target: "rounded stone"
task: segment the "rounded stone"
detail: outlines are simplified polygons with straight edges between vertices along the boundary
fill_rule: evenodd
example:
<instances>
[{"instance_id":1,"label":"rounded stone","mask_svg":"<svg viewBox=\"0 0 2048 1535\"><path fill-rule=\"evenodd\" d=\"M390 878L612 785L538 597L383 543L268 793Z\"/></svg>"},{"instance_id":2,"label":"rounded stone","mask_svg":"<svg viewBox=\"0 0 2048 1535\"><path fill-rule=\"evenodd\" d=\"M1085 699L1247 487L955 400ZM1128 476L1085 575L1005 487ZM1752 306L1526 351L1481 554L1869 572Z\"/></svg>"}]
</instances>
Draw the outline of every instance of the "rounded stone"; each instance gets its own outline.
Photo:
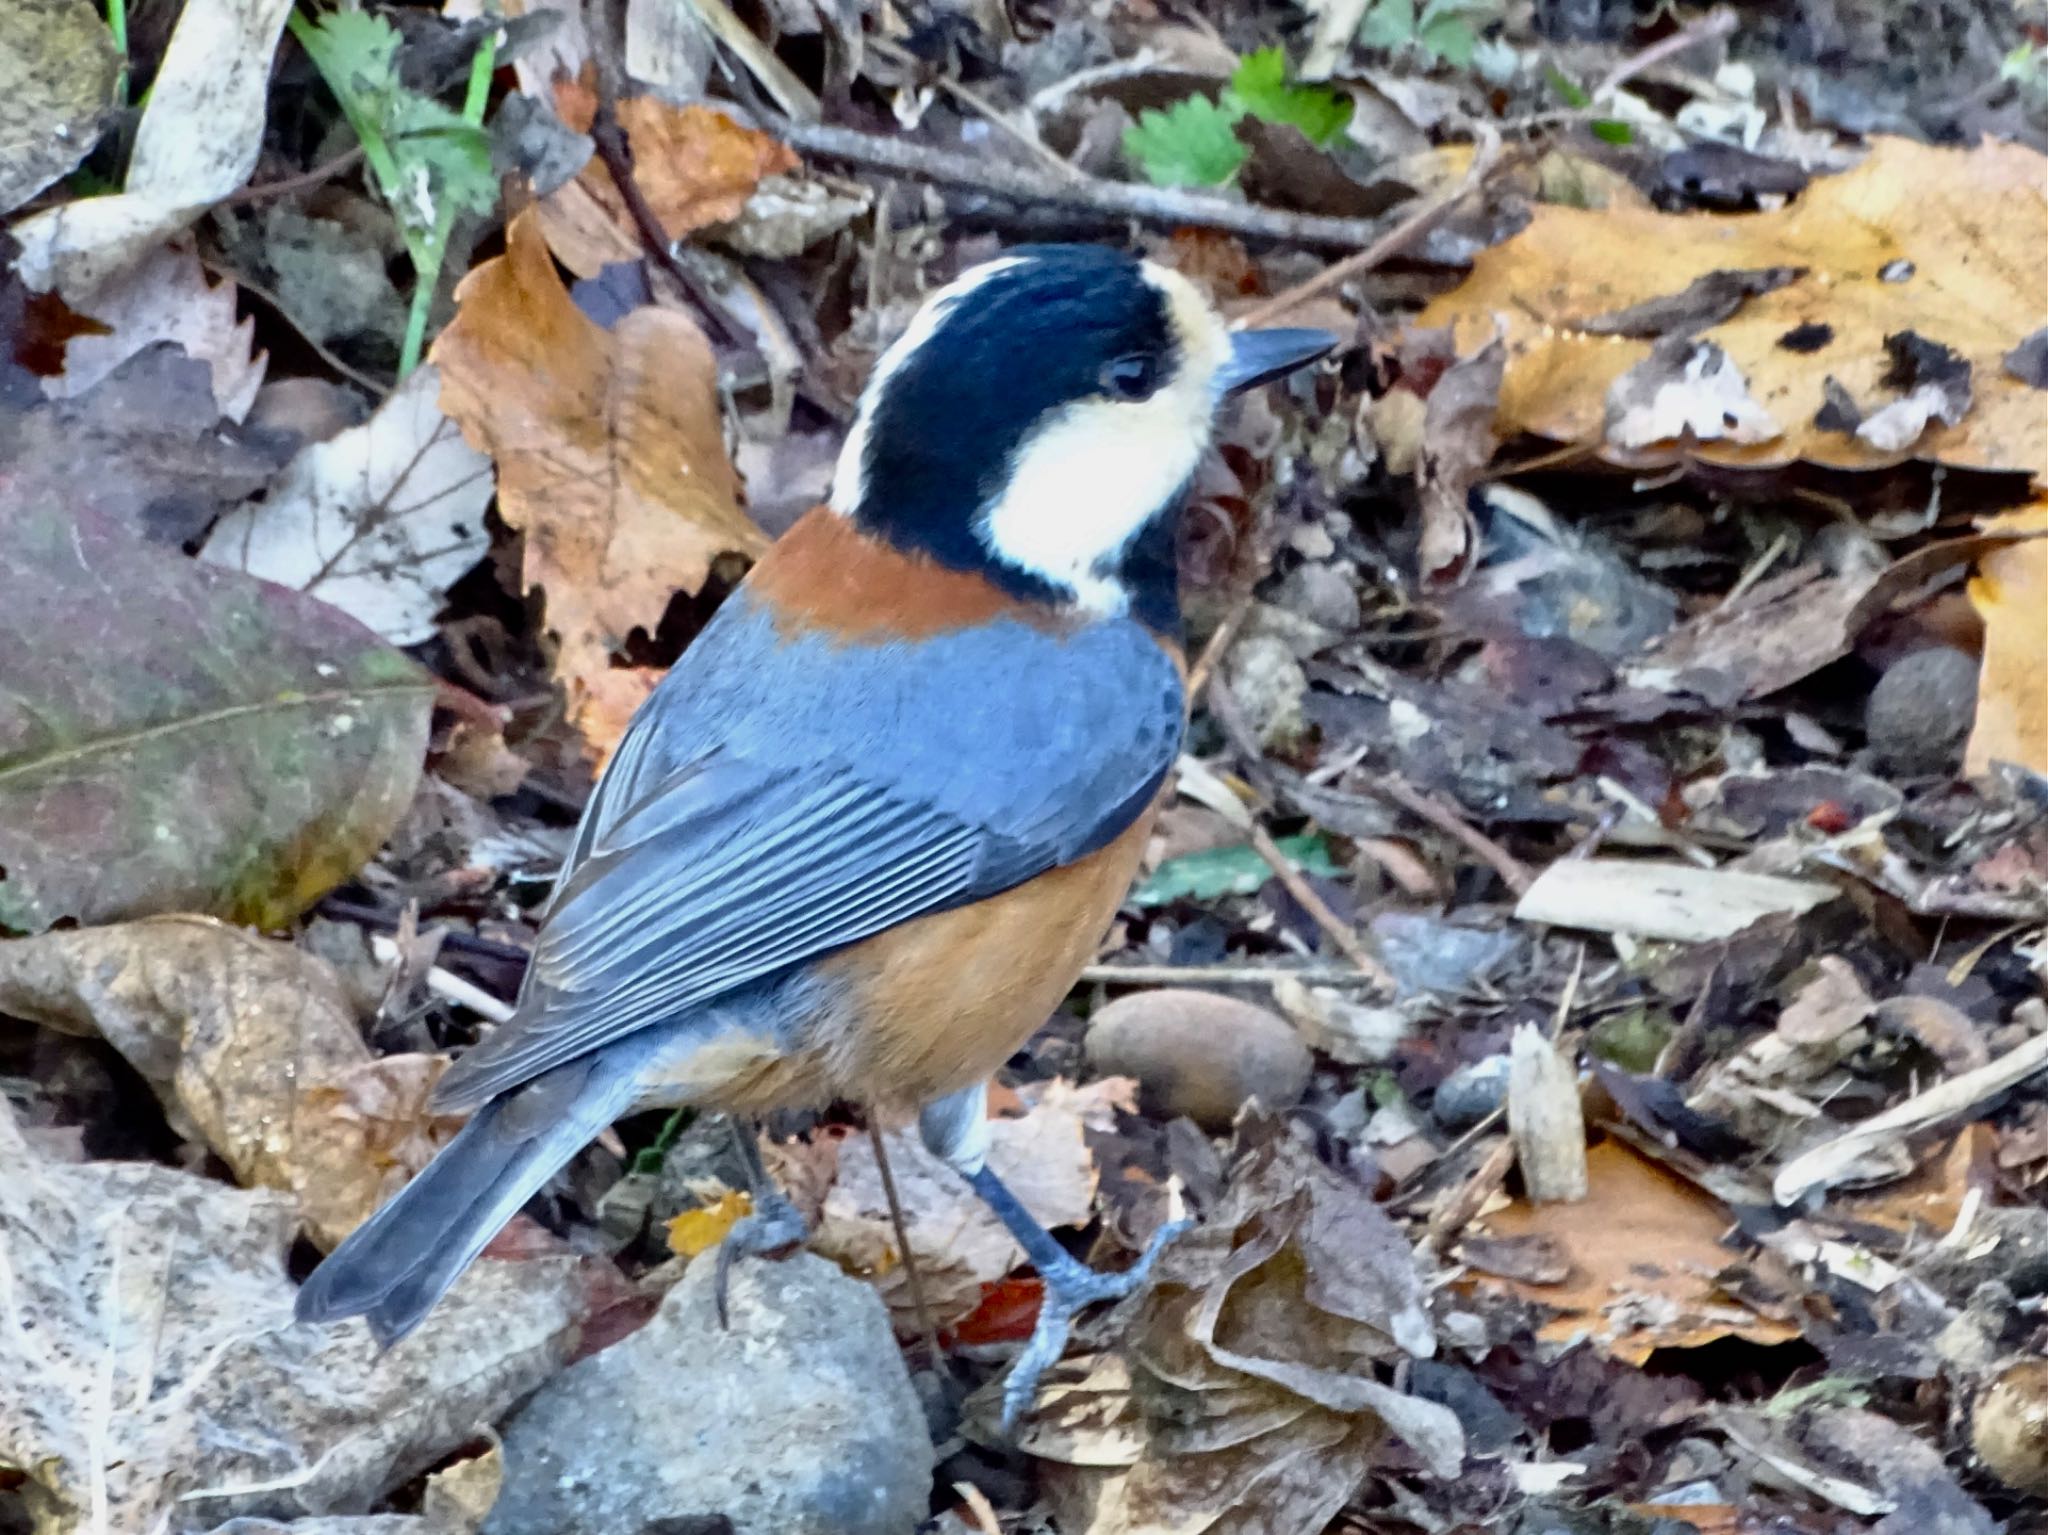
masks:
<instances>
[{"instance_id":1,"label":"rounded stone","mask_svg":"<svg viewBox=\"0 0 2048 1535\"><path fill-rule=\"evenodd\" d=\"M1186 989L1167 988L1131 994L1113 1001L1095 1013L1086 1036L1086 1055L1098 1073L1136 1078L1147 1111L1170 1117L1185 1115L1210 1132L1228 1129L1242 1105L1253 1097L1268 1109L1286 1109L1298 1103L1306 1089L1314 1065L1310 1049L1286 1021L1263 1007L1233 997Z\"/></svg>"},{"instance_id":2,"label":"rounded stone","mask_svg":"<svg viewBox=\"0 0 2048 1535\"><path fill-rule=\"evenodd\" d=\"M1953 647L1942 646L1913 651L1889 667L1872 690L1866 708L1866 732L1873 754L1883 766L1903 774L1923 777L1955 772L1975 714L1979 668L1977 659Z\"/></svg>"}]
</instances>

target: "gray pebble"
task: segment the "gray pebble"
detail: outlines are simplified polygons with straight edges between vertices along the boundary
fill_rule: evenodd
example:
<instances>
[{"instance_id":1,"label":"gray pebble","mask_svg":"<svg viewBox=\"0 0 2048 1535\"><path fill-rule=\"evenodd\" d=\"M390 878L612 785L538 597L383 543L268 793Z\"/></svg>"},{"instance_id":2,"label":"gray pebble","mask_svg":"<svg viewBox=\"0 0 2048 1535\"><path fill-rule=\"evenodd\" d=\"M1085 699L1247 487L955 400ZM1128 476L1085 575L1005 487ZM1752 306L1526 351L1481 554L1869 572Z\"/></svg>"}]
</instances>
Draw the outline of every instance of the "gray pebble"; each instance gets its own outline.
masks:
<instances>
[{"instance_id":1,"label":"gray pebble","mask_svg":"<svg viewBox=\"0 0 2048 1535\"><path fill-rule=\"evenodd\" d=\"M1444 1129L1457 1133L1472 1128L1506 1101L1509 1079L1509 1056L1503 1052L1461 1067L1450 1074L1437 1088L1432 1103L1431 1114Z\"/></svg>"},{"instance_id":2,"label":"gray pebble","mask_svg":"<svg viewBox=\"0 0 2048 1535\"><path fill-rule=\"evenodd\" d=\"M484 1535L556 1535L567 1530L632 1535L723 1515L737 1535L911 1535L927 1511L934 1461L924 1415L876 1292L815 1255L801 1253L782 1261L742 1260L731 1271L730 1329L720 1326L713 1300L714 1256L695 1261L646 1327L570 1368L542 1388L503 1429L504 1486L484 1526Z\"/></svg>"},{"instance_id":3,"label":"gray pebble","mask_svg":"<svg viewBox=\"0 0 2048 1535\"><path fill-rule=\"evenodd\" d=\"M1882 765L1904 775L1929 776L1955 772L1975 714L1979 667L1977 659L1955 648L1943 646L1914 651L1891 665L1871 692L1866 709L1866 732L1874 755Z\"/></svg>"}]
</instances>

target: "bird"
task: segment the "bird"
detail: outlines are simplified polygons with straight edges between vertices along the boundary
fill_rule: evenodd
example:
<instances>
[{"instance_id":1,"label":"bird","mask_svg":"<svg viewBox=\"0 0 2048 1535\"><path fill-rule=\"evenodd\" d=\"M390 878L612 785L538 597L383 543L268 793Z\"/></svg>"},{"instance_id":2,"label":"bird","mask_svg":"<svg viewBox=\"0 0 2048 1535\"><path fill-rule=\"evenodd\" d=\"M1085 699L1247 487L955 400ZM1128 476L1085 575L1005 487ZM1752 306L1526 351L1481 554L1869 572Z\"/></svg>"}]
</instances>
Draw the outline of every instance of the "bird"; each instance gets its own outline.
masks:
<instances>
[{"instance_id":1,"label":"bird","mask_svg":"<svg viewBox=\"0 0 2048 1535\"><path fill-rule=\"evenodd\" d=\"M751 569L636 712L594 789L547 902L512 1017L443 1072L431 1107L470 1118L422 1171L321 1261L297 1293L297 1318L320 1324L360 1315L387 1348L416 1326L504 1224L613 1119L651 1107L689 1106L743 1116L850 1100L918 1132L1009 1228L1046 1287L1038 1324L1003 1385L1006 1421L1028 1404L1082 1307L1129 1292L1184 1223L1163 1226L1131 1269L1098 1274L1051 1238L987 1164L986 1085L1076 983L1128 892L1189 711L1174 541L1181 506L1225 399L1316 361L1338 342L1321 329L1232 330L1189 277L1107 245L1014 247L932 291L872 368L836 464L828 499L799 518ZM765 1208L727 1237L727 1254L790 1244Z\"/></svg>"}]
</instances>

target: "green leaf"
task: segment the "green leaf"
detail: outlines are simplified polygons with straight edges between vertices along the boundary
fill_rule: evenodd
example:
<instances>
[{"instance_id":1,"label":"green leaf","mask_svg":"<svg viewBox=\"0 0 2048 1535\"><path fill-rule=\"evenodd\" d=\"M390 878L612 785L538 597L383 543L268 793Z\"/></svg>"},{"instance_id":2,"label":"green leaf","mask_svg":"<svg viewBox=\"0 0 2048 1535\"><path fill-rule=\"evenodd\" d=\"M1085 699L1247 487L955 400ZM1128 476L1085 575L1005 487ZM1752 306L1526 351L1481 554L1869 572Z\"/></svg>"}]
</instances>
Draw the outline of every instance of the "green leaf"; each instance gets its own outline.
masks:
<instances>
[{"instance_id":1,"label":"green leaf","mask_svg":"<svg viewBox=\"0 0 2048 1535\"><path fill-rule=\"evenodd\" d=\"M1597 119L1590 124L1591 130L1597 139L1610 144L1626 146L1633 143L1635 139L1634 128L1626 122L1612 119Z\"/></svg>"},{"instance_id":2,"label":"green leaf","mask_svg":"<svg viewBox=\"0 0 2048 1535\"><path fill-rule=\"evenodd\" d=\"M481 127L438 102L402 85L398 71L399 34L382 15L336 10L309 24L294 16L293 31L331 89L362 145L376 180L420 266L435 265L440 230L446 230L441 210L485 212L494 206L499 189L490 164L488 141Z\"/></svg>"},{"instance_id":3,"label":"green leaf","mask_svg":"<svg viewBox=\"0 0 2048 1535\"><path fill-rule=\"evenodd\" d=\"M1317 145L1326 145L1348 124L1352 113L1351 99L1325 86L1288 83L1286 57L1280 48L1272 47L1249 54L1241 61L1231 79L1231 91L1249 114L1265 122L1294 126Z\"/></svg>"},{"instance_id":4,"label":"green leaf","mask_svg":"<svg viewBox=\"0 0 2048 1535\"><path fill-rule=\"evenodd\" d=\"M1376 0L1362 20L1358 35L1359 41L1366 47L1386 51L1399 50L1416 39L1417 13L1414 0Z\"/></svg>"},{"instance_id":5,"label":"green leaf","mask_svg":"<svg viewBox=\"0 0 2048 1535\"><path fill-rule=\"evenodd\" d=\"M1124 149L1154 184L1165 186L1216 186L1228 181L1243 164L1248 152L1233 130L1244 109L1234 99L1221 103L1196 94L1163 111L1148 110L1141 113L1138 122L1125 130Z\"/></svg>"},{"instance_id":6,"label":"green leaf","mask_svg":"<svg viewBox=\"0 0 2048 1535\"><path fill-rule=\"evenodd\" d=\"M1130 900L1139 907L1159 906L1180 900L1207 901L1225 896L1254 894L1272 875L1271 868L1255 849L1248 844L1183 855L1166 861L1134 891ZM1341 873L1322 834L1309 834L1279 839L1276 845L1307 874L1333 878Z\"/></svg>"},{"instance_id":7,"label":"green leaf","mask_svg":"<svg viewBox=\"0 0 2048 1535\"><path fill-rule=\"evenodd\" d=\"M404 90L397 72L397 55L402 39L385 16L359 11L332 11L310 24L295 16L293 32L332 91L359 137L379 131L394 97Z\"/></svg>"},{"instance_id":8,"label":"green leaf","mask_svg":"<svg viewBox=\"0 0 2048 1535\"><path fill-rule=\"evenodd\" d=\"M1463 14L1454 10L1438 15L1425 14L1418 26L1417 40L1421 47L1443 62L1462 69L1471 65L1477 45L1477 33Z\"/></svg>"},{"instance_id":9,"label":"green leaf","mask_svg":"<svg viewBox=\"0 0 2048 1535\"><path fill-rule=\"evenodd\" d=\"M8 507L8 558L0 563L0 651L11 658L0 717L0 929L36 933L65 918L87 926L166 912L200 912L263 927L281 926L362 866L395 827L419 781L435 687L426 671L336 609L285 588L186 559L141 539L123 518L52 483L30 484ZM169 350L137 359L116 376L129 401L207 391L207 368Z\"/></svg>"},{"instance_id":10,"label":"green leaf","mask_svg":"<svg viewBox=\"0 0 2048 1535\"><path fill-rule=\"evenodd\" d=\"M1553 64L1547 63L1543 66L1545 79L1557 96L1570 108L1583 109L1591 104L1591 96Z\"/></svg>"},{"instance_id":11,"label":"green leaf","mask_svg":"<svg viewBox=\"0 0 2048 1535\"><path fill-rule=\"evenodd\" d=\"M408 92L394 101L390 116L391 142L400 164L422 167L428 176L431 201L438 206L444 200L460 211L487 213L495 206L500 187L491 160L488 136L483 129L436 101Z\"/></svg>"}]
</instances>

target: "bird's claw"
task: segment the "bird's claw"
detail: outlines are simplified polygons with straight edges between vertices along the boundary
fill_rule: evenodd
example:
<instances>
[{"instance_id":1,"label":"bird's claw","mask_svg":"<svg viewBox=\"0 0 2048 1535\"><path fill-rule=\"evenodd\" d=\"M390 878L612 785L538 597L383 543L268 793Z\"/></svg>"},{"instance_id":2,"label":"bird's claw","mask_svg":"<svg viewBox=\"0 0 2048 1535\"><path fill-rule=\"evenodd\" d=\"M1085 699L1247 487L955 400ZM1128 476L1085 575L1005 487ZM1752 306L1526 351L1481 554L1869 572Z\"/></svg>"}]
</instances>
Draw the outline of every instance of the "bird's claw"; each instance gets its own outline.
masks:
<instances>
[{"instance_id":1,"label":"bird's claw","mask_svg":"<svg viewBox=\"0 0 2048 1535\"><path fill-rule=\"evenodd\" d=\"M1038 1318L1030 1338L1015 1359L1003 1388L1002 1433L1013 1439L1018 1424L1036 1396L1042 1376L1063 1356L1074 1319L1081 1310L1099 1301L1122 1299L1144 1283L1162 1250L1192 1226L1190 1219L1177 1219L1159 1227L1134 1265L1120 1272L1098 1272L1073 1259L1049 1272L1041 1268L1044 1291Z\"/></svg>"},{"instance_id":2,"label":"bird's claw","mask_svg":"<svg viewBox=\"0 0 2048 1535\"><path fill-rule=\"evenodd\" d=\"M809 1225L794 1205L777 1191L755 1195L753 1212L733 1224L718 1247L714 1277L714 1300L721 1330L730 1330L727 1301L730 1274L734 1259L743 1256L782 1257L809 1238Z\"/></svg>"}]
</instances>

